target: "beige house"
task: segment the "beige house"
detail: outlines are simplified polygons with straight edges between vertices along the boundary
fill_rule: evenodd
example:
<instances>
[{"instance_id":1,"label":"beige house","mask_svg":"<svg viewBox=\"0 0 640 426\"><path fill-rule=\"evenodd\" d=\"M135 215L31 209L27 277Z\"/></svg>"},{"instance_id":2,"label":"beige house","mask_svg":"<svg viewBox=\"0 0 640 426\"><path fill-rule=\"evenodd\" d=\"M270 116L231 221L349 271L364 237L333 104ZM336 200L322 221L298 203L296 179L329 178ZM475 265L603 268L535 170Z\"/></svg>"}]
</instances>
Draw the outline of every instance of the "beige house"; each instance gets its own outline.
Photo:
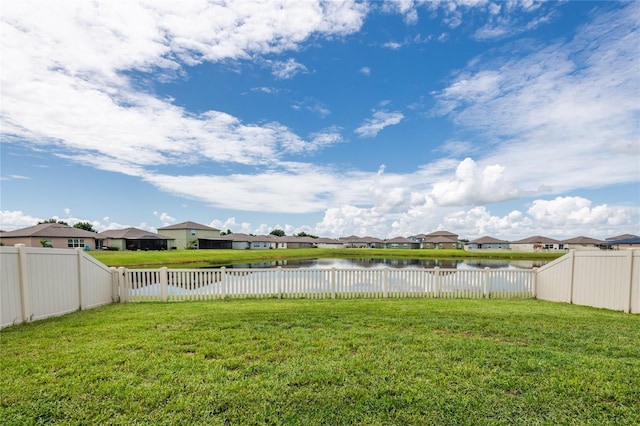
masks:
<instances>
[{"instance_id":1,"label":"beige house","mask_svg":"<svg viewBox=\"0 0 640 426\"><path fill-rule=\"evenodd\" d=\"M582 236L569 239L561 241L564 245L564 249L575 250L599 250L607 247L607 243L604 241L595 239L589 237Z\"/></svg>"},{"instance_id":2,"label":"beige house","mask_svg":"<svg viewBox=\"0 0 640 426\"><path fill-rule=\"evenodd\" d=\"M461 247L458 241L458 235L447 231L436 231L429 234L419 234L408 238L419 243L420 243L420 248L431 249L456 249Z\"/></svg>"},{"instance_id":3,"label":"beige house","mask_svg":"<svg viewBox=\"0 0 640 426\"><path fill-rule=\"evenodd\" d=\"M511 242L510 245L511 250L523 252L537 252L560 251L565 250L565 246L563 242L550 238L542 236L533 236L520 240Z\"/></svg>"},{"instance_id":4,"label":"beige house","mask_svg":"<svg viewBox=\"0 0 640 426\"><path fill-rule=\"evenodd\" d=\"M196 249L200 247L199 240L212 239L220 239L220 230L215 228L189 221L157 229L159 234L175 240L175 247L179 249L190 248Z\"/></svg>"},{"instance_id":5,"label":"beige house","mask_svg":"<svg viewBox=\"0 0 640 426\"><path fill-rule=\"evenodd\" d=\"M28 247L78 248L87 250L100 249L105 236L99 233L96 233L58 223L44 223L33 226L12 231L4 232L0 233L0 242L6 246L12 246L16 244L23 244Z\"/></svg>"}]
</instances>

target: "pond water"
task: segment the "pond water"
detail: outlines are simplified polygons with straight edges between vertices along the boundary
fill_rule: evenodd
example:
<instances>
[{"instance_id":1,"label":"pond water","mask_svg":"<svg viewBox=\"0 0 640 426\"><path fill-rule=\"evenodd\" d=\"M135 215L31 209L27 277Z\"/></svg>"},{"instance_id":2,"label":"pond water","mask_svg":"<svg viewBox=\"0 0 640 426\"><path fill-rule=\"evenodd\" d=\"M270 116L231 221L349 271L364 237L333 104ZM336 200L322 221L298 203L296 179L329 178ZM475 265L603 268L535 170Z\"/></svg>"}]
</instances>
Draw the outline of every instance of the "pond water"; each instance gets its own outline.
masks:
<instances>
[{"instance_id":1,"label":"pond water","mask_svg":"<svg viewBox=\"0 0 640 426\"><path fill-rule=\"evenodd\" d=\"M289 260L229 265L225 267L242 269L249 268L272 268L281 267L285 268L324 269L345 269L366 268L373 269L396 268L421 269L438 267L452 269L482 269L486 267L494 269L502 269L525 270L542 266L549 262L544 260L512 260L478 259L457 260L452 259L361 259L319 258L321 259Z\"/></svg>"}]
</instances>

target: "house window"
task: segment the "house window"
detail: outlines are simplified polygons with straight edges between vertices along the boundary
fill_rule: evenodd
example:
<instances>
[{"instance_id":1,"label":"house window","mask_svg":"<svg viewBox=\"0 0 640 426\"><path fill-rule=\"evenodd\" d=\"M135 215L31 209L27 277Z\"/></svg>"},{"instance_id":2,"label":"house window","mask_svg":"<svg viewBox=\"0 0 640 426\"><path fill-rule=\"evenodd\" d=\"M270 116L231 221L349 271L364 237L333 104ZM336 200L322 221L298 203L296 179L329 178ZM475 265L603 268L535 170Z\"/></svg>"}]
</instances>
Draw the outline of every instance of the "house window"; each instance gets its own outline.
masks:
<instances>
[{"instance_id":1,"label":"house window","mask_svg":"<svg viewBox=\"0 0 640 426\"><path fill-rule=\"evenodd\" d=\"M191 235L192 236L196 236L196 230L192 230L190 231Z\"/></svg>"},{"instance_id":2,"label":"house window","mask_svg":"<svg viewBox=\"0 0 640 426\"><path fill-rule=\"evenodd\" d=\"M84 239L68 239L68 247L70 248L83 247L85 246Z\"/></svg>"}]
</instances>

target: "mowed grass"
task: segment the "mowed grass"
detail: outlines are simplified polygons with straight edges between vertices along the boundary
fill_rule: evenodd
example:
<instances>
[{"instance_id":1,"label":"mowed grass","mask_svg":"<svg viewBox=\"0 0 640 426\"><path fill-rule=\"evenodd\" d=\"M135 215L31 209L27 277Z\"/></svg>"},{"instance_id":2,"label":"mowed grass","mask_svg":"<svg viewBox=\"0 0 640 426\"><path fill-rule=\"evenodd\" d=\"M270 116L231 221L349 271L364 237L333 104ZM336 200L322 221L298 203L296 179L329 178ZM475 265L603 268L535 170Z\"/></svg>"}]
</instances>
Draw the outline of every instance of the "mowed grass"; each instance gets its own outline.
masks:
<instances>
[{"instance_id":1,"label":"mowed grass","mask_svg":"<svg viewBox=\"0 0 640 426\"><path fill-rule=\"evenodd\" d=\"M2 330L0 334L0 422L4 425L54 424L172 424L412 425L558 425L640 425L640 316L534 300L283 300L271 299L176 303L117 304Z\"/></svg>"}]
</instances>

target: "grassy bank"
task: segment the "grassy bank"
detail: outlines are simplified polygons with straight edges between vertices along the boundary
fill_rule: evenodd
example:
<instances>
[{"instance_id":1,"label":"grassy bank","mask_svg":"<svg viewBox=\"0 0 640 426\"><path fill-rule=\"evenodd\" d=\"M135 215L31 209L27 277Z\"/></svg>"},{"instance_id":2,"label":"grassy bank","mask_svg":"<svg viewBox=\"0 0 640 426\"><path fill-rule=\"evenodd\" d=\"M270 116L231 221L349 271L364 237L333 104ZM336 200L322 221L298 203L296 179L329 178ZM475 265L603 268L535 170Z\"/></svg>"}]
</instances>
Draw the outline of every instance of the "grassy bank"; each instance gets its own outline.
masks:
<instances>
[{"instance_id":1,"label":"grassy bank","mask_svg":"<svg viewBox=\"0 0 640 426\"><path fill-rule=\"evenodd\" d=\"M420 259L469 259L473 258L494 259L518 259L523 260L554 259L564 254L548 253L496 252L453 250L448 249L436 250L423 249L419 250L403 249L276 249L272 250L182 250L160 251L91 251L90 254L108 266L119 266L136 267L181 266L190 265L194 267L207 266L219 266L243 263L319 258L374 258L399 259L403 258Z\"/></svg>"},{"instance_id":2,"label":"grassy bank","mask_svg":"<svg viewBox=\"0 0 640 426\"><path fill-rule=\"evenodd\" d=\"M329 301L275 300L113 305L7 329L0 334L0 418L4 425L55 424L221 424L374 424L511 425L515 424L640 425L640 316L532 300L404 300L337 300Z\"/></svg>"}]
</instances>

